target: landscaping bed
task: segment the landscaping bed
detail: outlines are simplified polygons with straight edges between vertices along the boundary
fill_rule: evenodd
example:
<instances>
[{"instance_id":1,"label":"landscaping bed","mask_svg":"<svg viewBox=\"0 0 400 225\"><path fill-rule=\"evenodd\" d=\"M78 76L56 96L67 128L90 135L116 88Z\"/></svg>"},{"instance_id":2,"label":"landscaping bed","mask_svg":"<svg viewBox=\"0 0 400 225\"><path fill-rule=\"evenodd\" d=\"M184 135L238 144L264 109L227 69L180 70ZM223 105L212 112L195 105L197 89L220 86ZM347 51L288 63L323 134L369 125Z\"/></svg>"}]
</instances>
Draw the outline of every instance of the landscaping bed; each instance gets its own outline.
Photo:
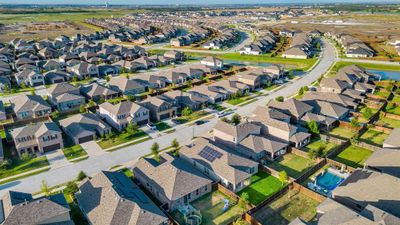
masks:
<instances>
[{"instance_id":1,"label":"landscaping bed","mask_svg":"<svg viewBox=\"0 0 400 225\"><path fill-rule=\"evenodd\" d=\"M129 133L128 132L115 134L111 137L107 139L99 141L98 144L101 148L105 149L129 142L141 138L148 136L146 133L141 130L140 130L133 134L133 135Z\"/></svg>"},{"instance_id":2,"label":"landscaping bed","mask_svg":"<svg viewBox=\"0 0 400 225\"><path fill-rule=\"evenodd\" d=\"M367 131L363 133L360 137L360 141L370 144L380 146L382 146L384 141L389 135L383 132L372 129L368 129Z\"/></svg>"},{"instance_id":3,"label":"landscaping bed","mask_svg":"<svg viewBox=\"0 0 400 225\"><path fill-rule=\"evenodd\" d=\"M352 145L351 145L345 149L333 159L336 161L342 163L355 168L359 167L363 167L364 162L366 161L373 152L370 150Z\"/></svg>"},{"instance_id":4,"label":"landscaping bed","mask_svg":"<svg viewBox=\"0 0 400 225\"><path fill-rule=\"evenodd\" d=\"M245 192L249 194L249 202L254 205L257 205L284 187L284 184L277 178L267 173L260 171L259 172L251 177L251 185L245 188L238 193L239 196L243 193Z\"/></svg>"},{"instance_id":5,"label":"landscaping bed","mask_svg":"<svg viewBox=\"0 0 400 225\"><path fill-rule=\"evenodd\" d=\"M299 177L314 165L316 164L313 160L296 155L292 153L288 153L283 156L279 158L274 161L267 164L267 166L272 168L275 170L280 171L284 171L288 174L287 175L295 179Z\"/></svg>"},{"instance_id":6,"label":"landscaping bed","mask_svg":"<svg viewBox=\"0 0 400 225\"><path fill-rule=\"evenodd\" d=\"M352 138L356 133L356 131L348 128L338 127L337 127L333 129L328 133L335 136L337 136L348 139Z\"/></svg>"},{"instance_id":7,"label":"landscaping bed","mask_svg":"<svg viewBox=\"0 0 400 225\"><path fill-rule=\"evenodd\" d=\"M209 225L222 224L220 225L229 224L237 219L236 218L240 216L243 210L231 199L229 197L218 191L213 192L209 193L190 203L193 207L200 211L202 216L202 225ZM180 224L186 224L182 214L177 210L171 213L172 217ZM229 199L230 203L229 209L224 212L223 210L224 206L224 199Z\"/></svg>"},{"instance_id":8,"label":"landscaping bed","mask_svg":"<svg viewBox=\"0 0 400 225\"><path fill-rule=\"evenodd\" d=\"M62 149L63 152L65 156L68 160L72 160L76 158L81 158L79 157L87 156L87 154L85 150L80 146L82 145L76 145Z\"/></svg>"},{"instance_id":9,"label":"landscaping bed","mask_svg":"<svg viewBox=\"0 0 400 225\"><path fill-rule=\"evenodd\" d=\"M288 224L292 221L298 217L307 222L309 222L315 217L316 213L316 208L319 204L319 202L301 193L294 193L294 191L291 191L278 199L258 210L253 216L264 225L270 224L277 225L284 225Z\"/></svg>"}]
</instances>

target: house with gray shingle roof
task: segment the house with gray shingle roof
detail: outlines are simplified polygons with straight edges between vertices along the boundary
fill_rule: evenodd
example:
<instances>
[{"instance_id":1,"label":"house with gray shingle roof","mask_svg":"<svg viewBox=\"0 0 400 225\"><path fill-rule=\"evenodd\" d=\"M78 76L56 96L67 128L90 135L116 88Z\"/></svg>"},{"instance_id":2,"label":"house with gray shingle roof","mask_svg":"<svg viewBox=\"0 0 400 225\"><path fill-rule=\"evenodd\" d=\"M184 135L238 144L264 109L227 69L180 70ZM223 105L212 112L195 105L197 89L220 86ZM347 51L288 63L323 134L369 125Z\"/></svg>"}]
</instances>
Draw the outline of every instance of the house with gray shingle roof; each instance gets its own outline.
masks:
<instances>
[{"instance_id":1,"label":"house with gray shingle roof","mask_svg":"<svg viewBox=\"0 0 400 225\"><path fill-rule=\"evenodd\" d=\"M44 77L44 76L36 71L29 69L25 69L20 72L16 74L15 73L15 78L18 85L22 85L22 83L23 83L28 86L32 86L33 87L43 85L45 84Z\"/></svg>"},{"instance_id":2,"label":"house with gray shingle roof","mask_svg":"<svg viewBox=\"0 0 400 225\"><path fill-rule=\"evenodd\" d=\"M170 102L178 108L178 110L181 110L187 107L194 111L197 110L201 109L203 106L207 104L207 99L199 97L197 95L190 93L183 92L179 90L174 90L176 91L170 91L163 94L159 96L161 98L166 101Z\"/></svg>"},{"instance_id":3,"label":"house with gray shingle roof","mask_svg":"<svg viewBox=\"0 0 400 225\"><path fill-rule=\"evenodd\" d=\"M85 113L83 114L77 114L73 116L63 119L59 121L60 125L65 133L73 140L75 144L78 144L94 140L97 136L95 135L102 136L111 132L111 127L100 119L97 115L90 113Z\"/></svg>"},{"instance_id":4,"label":"house with gray shingle roof","mask_svg":"<svg viewBox=\"0 0 400 225\"><path fill-rule=\"evenodd\" d=\"M288 143L282 142L281 140L271 137L260 135L256 135L252 134L249 135L240 142L236 149L240 153L249 157L254 160L261 161L266 158L273 160L283 155L287 152Z\"/></svg>"},{"instance_id":5,"label":"house with gray shingle roof","mask_svg":"<svg viewBox=\"0 0 400 225\"><path fill-rule=\"evenodd\" d=\"M48 116L51 114L51 108L49 104L40 96L36 95L19 95L9 101L17 118L19 119L38 118Z\"/></svg>"},{"instance_id":6,"label":"house with gray shingle roof","mask_svg":"<svg viewBox=\"0 0 400 225\"><path fill-rule=\"evenodd\" d=\"M80 87L80 93L86 97L86 98L91 99L95 101L106 100L117 98L119 94L117 91L111 89L111 88L101 85L97 83L93 83L88 85Z\"/></svg>"},{"instance_id":7,"label":"house with gray shingle roof","mask_svg":"<svg viewBox=\"0 0 400 225\"><path fill-rule=\"evenodd\" d=\"M111 89L117 92L120 92L125 95L134 95L142 93L146 91L146 87L138 81L134 79L129 79L125 77L121 76L117 76L119 77L112 77L110 81L109 80L109 85Z\"/></svg>"},{"instance_id":8,"label":"house with gray shingle roof","mask_svg":"<svg viewBox=\"0 0 400 225\"><path fill-rule=\"evenodd\" d=\"M385 140L383 144L383 148L389 148L400 149L400 128L394 128L391 132L390 134Z\"/></svg>"},{"instance_id":9,"label":"house with gray shingle roof","mask_svg":"<svg viewBox=\"0 0 400 225\"><path fill-rule=\"evenodd\" d=\"M304 114L313 110L313 107L305 103L294 98L290 98L292 99L285 100L284 102L280 102L273 100L268 103L268 107L273 108L286 114L291 116L292 117L291 122L296 123L297 123Z\"/></svg>"},{"instance_id":10,"label":"house with gray shingle roof","mask_svg":"<svg viewBox=\"0 0 400 225\"><path fill-rule=\"evenodd\" d=\"M234 145L238 144L245 138L249 135L254 134L260 134L261 127L253 123L248 122L244 122L237 125L232 124L219 120L213 130L214 139L226 144L233 143Z\"/></svg>"},{"instance_id":11,"label":"house with gray shingle roof","mask_svg":"<svg viewBox=\"0 0 400 225\"><path fill-rule=\"evenodd\" d=\"M178 207L191 202L204 195L212 191L211 188L212 180L200 172L185 160L173 156L168 153L160 154L160 163L150 158L143 158L135 163L133 170L136 179L140 185L148 191L171 211L175 210Z\"/></svg>"},{"instance_id":12,"label":"house with gray shingle roof","mask_svg":"<svg viewBox=\"0 0 400 225\"><path fill-rule=\"evenodd\" d=\"M216 143L209 139L203 138L198 138L189 145L182 147L179 152L181 158L187 161L197 169L202 172L210 178L215 181L221 182L225 187L234 192L238 192L244 188L251 184L251 176L258 172L258 163L228 150L228 148L222 148L222 146L217 146Z\"/></svg>"},{"instance_id":13,"label":"house with gray shingle roof","mask_svg":"<svg viewBox=\"0 0 400 225\"><path fill-rule=\"evenodd\" d=\"M322 92L326 92L341 93L347 88L351 88L351 84L350 86L347 82L337 79L333 78L322 78L319 85L319 91Z\"/></svg>"},{"instance_id":14,"label":"house with gray shingle roof","mask_svg":"<svg viewBox=\"0 0 400 225\"><path fill-rule=\"evenodd\" d=\"M77 202L82 211L91 224L96 225L110 225L114 224L123 225L165 225L169 224L168 218L157 206L140 188L121 172L116 172L102 171L91 178L83 181L79 186L79 191L76 195Z\"/></svg>"},{"instance_id":15,"label":"house with gray shingle roof","mask_svg":"<svg viewBox=\"0 0 400 225\"><path fill-rule=\"evenodd\" d=\"M373 170L391 175L400 178L400 150L398 149L394 149L384 148L382 149L374 152L365 162L366 167ZM400 136L396 136L398 140Z\"/></svg>"},{"instance_id":16,"label":"house with gray shingle roof","mask_svg":"<svg viewBox=\"0 0 400 225\"><path fill-rule=\"evenodd\" d=\"M52 224L73 225L74 223L70 216L70 208L63 194L62 193L45 197L34 199L31 194L12 191L8 191L2 198L0 202L1 206L0 211L0 223L3 225L19 225L42 224Z\"/></svg>"},{"instance_id":17,"label":"house with gray shingle roof","mask_svg":"<svg viewBox=\"0 0 400 225\"><path fill-rule=\"evenodd\" d=\"M75 109L85 104L85 99L81 94L80 96L79 88L76 87L71 84L67 83L57 83L49 88L47 91L48 93L48 99L50 103L60 111L66 111Z\"/></svg>"},{"instance_id":18,"label":"house with gray shingle roof","mask_svg":"<svg viewBox=\"0 0 400 225\"><path fill-rule=\"evenodd\" d=\"M112 126L116 129L120 131L126 128L130 123L134 123L140 126L145 125L149 122L150 115L150 111L146 108L142 106L128 100L129 101L123 101L119 103L114 105L108 102L103 103L99 105L99 109L98 111L99 115L103 118Z\"/></svg>"},{"instance_id":19,"label":"house with gray shingle roof","mask_svg":"<svg viewBox=\"0 0 400 225\"><path fill-rule=\"evenodd\" d=\"M165 100L159 96L155 96L153 97L149 97L145 100L138 103L141 105L149 110L150 110L150 120L154 121L158 121L170 118L175 116L177 111L177 106L176 108L175 104Z\"/></svg>"},{"instance_id":20,"label":"house with gray shingle roof","mask_svg":"<svg viewBox=\"0 0 400 225\"><path fill-rule=\"evenodd\" d=\"M88 62L81 62L71 67L69 67L69 70L77 76L78 76L79 79L83 79L92 77L96 77L99 76L99 69L97 65L86 63Z\"/></svg>"},{"instance_id":21,"label":"house with gray shingle roof","mask_svg":"<svg viewBox=\"0 0 400 225\"><path fill-rule=\"evenodd\" d=\"M29 124L25 126L14 129L10 132L14 142L17 151L19 156L20 156L24 153L32 154L33 155L37 153L43 154L47 151L51 151L63 148L63 144L62 133L59 127L53 122L40 122L35 124Z\"/></svg>"}]
</instances>

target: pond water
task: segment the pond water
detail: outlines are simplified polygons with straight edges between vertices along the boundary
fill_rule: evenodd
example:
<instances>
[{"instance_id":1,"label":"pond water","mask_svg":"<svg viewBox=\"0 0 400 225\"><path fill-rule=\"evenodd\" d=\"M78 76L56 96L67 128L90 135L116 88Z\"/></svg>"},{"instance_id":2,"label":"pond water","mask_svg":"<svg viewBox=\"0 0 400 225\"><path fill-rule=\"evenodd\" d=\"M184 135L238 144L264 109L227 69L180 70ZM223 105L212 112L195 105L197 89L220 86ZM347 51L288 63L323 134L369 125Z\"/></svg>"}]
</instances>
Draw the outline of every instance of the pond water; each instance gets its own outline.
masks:
<instances>
[{"instance_id":1,"label":"pond water","mask_svg":"<svg viewBox=\"0 0 400 225\"><path fill-rule=\"evenodd\" d=\"M374 73L380 75L382 80L393 80L400 81L400 71L396 71L382 70L366 70L372 73Z\"/></svg>"}]
</instances>

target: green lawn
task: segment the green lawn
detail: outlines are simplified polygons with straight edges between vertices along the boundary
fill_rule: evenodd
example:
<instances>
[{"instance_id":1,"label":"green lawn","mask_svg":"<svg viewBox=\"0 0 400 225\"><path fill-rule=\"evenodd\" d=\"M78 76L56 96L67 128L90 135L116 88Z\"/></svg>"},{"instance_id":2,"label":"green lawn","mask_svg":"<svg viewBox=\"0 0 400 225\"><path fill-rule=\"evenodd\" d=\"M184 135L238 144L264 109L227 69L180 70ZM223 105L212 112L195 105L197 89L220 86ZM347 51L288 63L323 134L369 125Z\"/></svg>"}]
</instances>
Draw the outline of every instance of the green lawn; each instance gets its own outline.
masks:
<instances>
[{"instance_id":1,"label":"green lawn","mask_svg":"<svg viewBox=\"0 0 400 225\"><path fill-rule=\"evenodd\" d=\"M393 114L400 115L400 104L398 103L390 102L386 105L385 110L387 112Z\"/></svg>"},{"instance_id":2,"label":"green lawn","mask_svg":"<svg viewBox=\"0 0 400 225\"><path fill-rule=\"evenodd\" d=\"M168 123L162 122L158 122L154 124L156 127L158 131L163 131L171 128L172 127L167 124Z\"/></svg>"},{"instance_id":3,"label":"green lawn","mask_svg":"<svg viewBox=\"0 0 400 225\"><path fill-rule=\"evenodd\" d=\"M356 131L351 129L339 127L337 127L333 129L328 133L332 135L337 136L344 138L349 139L355 135L356 133Z\"/></svg>"},{"instance_id":4,"label":"green lawn","mask_svg":"<svg viewBox=\"0 0 400 225\"><path fill-rule=\"evenodd\" d=\"M400 95L394 95L394 96L391 102L398 103L400 103Z\"/></svg>"},{"instance_id":5,"label":"green lawn","mask_svg":"<svg viewBox=\"0 0 400 225\"><path fill-rule=\"evenodd\" d=\"M260 203L264 200L278 191L282 188L283 188L283 184L279 180L279 179L273 176L261 171L259 171L259 172L251 177L251 185L245 188L238 193L239 196L243 193L245 192L249 194L249 202L254 205L256 205Z\"/></svg>"},{"instance_id":6,"label":"green lawn","mask_svg":"<svg viewBox=\"0 0 400 225\"><path fill-rule=\"evenodd\" d=\"M258 210L253 216L264 225L268 224L279 225L285 225L289 223L298 217L307 222L309 222L315 217L316 213L316 208L319 204L319 202L301 193L289 192L273 202Z\"/></svg>"},{"instance_id":7,"label":"green lawn","mask_svg":"<svg viewBox=\"0 0 400 225\"><path fill-rule=\"evenodd\" d=\"M315 163L312 159L302 157L291 153L288 153L284 155L285 156L279 158L274 161L267 164L267 166L272 168L278 171L286 171L286 172L289 176L293 178L297 178L314 165L315 165Z\"/></svg>"},{"instance_id":8,"label":"green lawn","mask_svg":"<svg viewBox=\"0 0 400 225\"><path fill-rule=\"evenodd\" d=\"M363 133L360 137L360 141L370 144L375 145L382 146L382 145L384 141L388 136L388 134L383 133L383 132L372 129L368 129L367 131Z\"/></svg>"},{"instance_id":9,"label":"green lawn","mask_svg":"<svg viewBox=\"0 0 400 225\"><path fill-rule=\"evenodd\" d=\"M400 128L400 120L397 120L384 117L380 117L380 118L376 123L376 125L383 126L391 128Z\"/></svg>"},{"instance_id":10,"label":"green lawn","mask_svg":"<svg viewBox=\"0 0 400 225\"><path fill-rule=\"evenodd\" d=\"M228 103L232 105L238 105L252 98L251 96L243 96L243 97L228 99L227 102Z\"/></svg>"},{"instance_id":11,"label":"green lawn","mask_svg":"<svg viewBox=\"0 0 400 225\"><path fill-rule=\"evenodd\" d=\"M139 130L139 131L132 135L128 133L129 132L115 134L110 138L106 140L102 140L98 142L99 146L104 149L105 149L129 142L141 138L148 136L146 133L141 130Z\"/></svg>"},{"instance_id":12,"label":"green lawn","mask_svg":"<svg viewBox=\"0 0 400 225\"><path fill-rule=\"evenodd\" d=\"M208 107L215 110L220 111L222 111L226 109L226 107L225 107L220 104L209 104Z\"/></svg>"},{"instance_id":13,"label":"green lawn","mask_svg":"<svg viewBox=\"0 0 400 225\"><path fill-rule=\"evenodd\" d=\"M2 179L11 176L16 175L33 170L41 168L47 166L49 166L46 156L39 156L41 157L36 157L25 161L20 159L13 159L11 163L7 168L8 169L0 169L0 179Z\"/></svg>"},{"instance_id":14,"label":"green lawn","mask_svg":"<svg viewBox=\"0 0 400 225\"><path fill-rule=\"evenodd\" d=\"M310 143L304 147L304 150L308 151L313 150L317 150L321 148L323 148L323 150L324 154L321 156L325 156L328 153L333 149L338 146L338 145L332 142L328 142L320 139L312 139Z\"/></svg>"},{"instance_id":15,"label":"green lawn","mask_svg":"<svg viewBox=\"0 0 400 225\"><path fill-rule=\"evenodd\" d=\"M86 156L87 156L87 154L85 150L80 146L82 145L76 145L62 149L63 152L65 156L68 160L70 160L81 157Z\"/></svg>"},{"instance_id":16,"label":"green lawn","mask_svg":"<svg viewBox=\"0 0 400 225\"><path fill-rule=\"evenodd\" d=\"M381 97L385 99L387 99L391 93L392 92L389 92L383 89L384 90L379 90L374 92L373 95Z\"/></svg>"},{"instance_id":17,"label":"green lawn","mask_svg":"<svg viewBox=\"0 0 400 225\"><path fill-rule=\"evenodd\" d=\"M364 162L365 162L373 152L370 150L351 145L351 146L348 147L334 158L334 160L355 168L359 167L363 167Z\"/></svg>"},{"instance_id":18,"label":"green lawn","mask_svg":"<svg viewBox=\"0 0 400 225\"><path fill-rule=\"evenodd\" d=\"M229 224L242 214L242 209L231 199L229 197L218 191L213 192L209 193L192 202L191 205L198 210L200 210L202 217L202 225L220 225ZM178 210L171 213L173 218L176 219L179 224L185 224L183 216ZM230 199L230 206L227 211L223 212L224 204L224 199Z\"/></svg>"},{"instance_id":19,"label":"green lawn","mask_svg":"<svg viewBox=\"0 0 400 225\"><path fill-rule=\"evenodd\" d=\"M188 116L182 116L178 118L177 119L178 122L182 124L183 123L185 123L193 121L203 117L210 114L203 110L199 110L201 111L196 111L191 114Z\"/></svg>"}]
</instances>

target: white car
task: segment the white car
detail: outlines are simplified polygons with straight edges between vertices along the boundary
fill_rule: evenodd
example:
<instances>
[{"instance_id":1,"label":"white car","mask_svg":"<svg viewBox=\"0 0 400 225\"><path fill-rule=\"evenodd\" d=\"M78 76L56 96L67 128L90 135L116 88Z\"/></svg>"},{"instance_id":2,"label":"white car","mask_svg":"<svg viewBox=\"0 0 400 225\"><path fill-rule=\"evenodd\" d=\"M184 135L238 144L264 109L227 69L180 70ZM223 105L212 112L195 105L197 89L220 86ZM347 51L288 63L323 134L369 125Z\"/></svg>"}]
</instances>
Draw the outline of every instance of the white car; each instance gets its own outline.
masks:
<instances>
[{"instance_id":1,"label":"white car","mask_svg":"<svg viewBox=\"0 0 400 225\"><path fill-rule=\"evenodd\" d=\"M217 117L220 118L226 115L226 112L225 111L221 111L217 113Z\"/></svg>"},{"instance_id":2,"label":"white car","mask_svg":"<svg viewBox=\"0 0 400 225\"><path fill-rule=\"evenodd\" d=\"M153 123L149 122L148 124L147 122L147 127L151 128L149 129L152 130L157 130L157 128Z\"/></svg>"}]
</instances>

